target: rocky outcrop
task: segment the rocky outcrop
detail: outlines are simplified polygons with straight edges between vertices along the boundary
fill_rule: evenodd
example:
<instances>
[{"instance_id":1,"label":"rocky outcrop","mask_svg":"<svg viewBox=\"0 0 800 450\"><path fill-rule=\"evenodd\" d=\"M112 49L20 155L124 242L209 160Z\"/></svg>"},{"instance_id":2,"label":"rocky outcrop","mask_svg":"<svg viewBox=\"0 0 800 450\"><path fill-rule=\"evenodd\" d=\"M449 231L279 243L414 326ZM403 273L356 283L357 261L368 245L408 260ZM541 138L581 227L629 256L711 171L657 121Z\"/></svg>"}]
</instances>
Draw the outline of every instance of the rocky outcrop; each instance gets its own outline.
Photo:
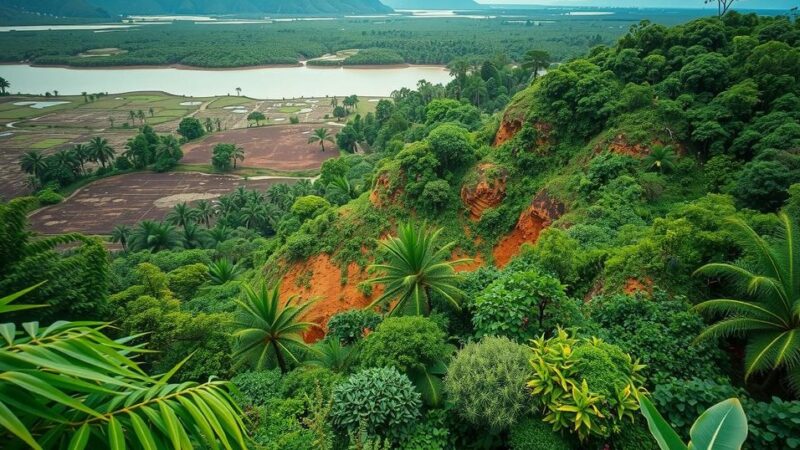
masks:
<instances>
[{"instance_id":1,"label":"rocky outcrop","mask_svg":"<svg viewBox=\"0 0 800 450\"><path fill-rule=\"evenodd\" d=\"M500 241L493 251L494 261L500 268L508 263L518 252L520 247L526 243L532 244L536 242L542 230L546 228L565 213L565 205L552 197L547 191L541 190L534 198L531 204L520 216L514 230Z\"/></svg>"},{"instance_id":2,"label":"rocky outcrop","mask_svg":"<svg viewBox=\"0 0 800 450\"><path fill-rule=\"evenodd\" d=\"M476 168L477 176L477 182L466 184L462 187L460 194L462 201L469 211L471 220L475 221L479 220L486 209L494 207L500 204L506 196L506 185L508 174L507 170L498 167L492 164L482 164Z\"/></svg>"},{"instance_id":3,"label":"rocky outcrop","mask_svg":"<svg viewBox=\"0 0 800 450\"><path fill-rule=\"evenodd\" d=\"M499 146L513 138L516 134L522 128L523 122L521 119L513 118L508 118L504 116L495 137L493 145L495 146Z\"/></svg>"},{"instance_id":4,"label":"rocky outcrop","mask_svg":"<svg viewBox=\"0 0 800 450\"><path fill-rule=\"evenodd\" d=\"M648 146L641 144L631 144L625 134L618 134L612 138L605 146L610 153L638 158L645 157L650 151ZM602 145L595 149L598 153L602 151Z\"/></svg>"}]
</instances>

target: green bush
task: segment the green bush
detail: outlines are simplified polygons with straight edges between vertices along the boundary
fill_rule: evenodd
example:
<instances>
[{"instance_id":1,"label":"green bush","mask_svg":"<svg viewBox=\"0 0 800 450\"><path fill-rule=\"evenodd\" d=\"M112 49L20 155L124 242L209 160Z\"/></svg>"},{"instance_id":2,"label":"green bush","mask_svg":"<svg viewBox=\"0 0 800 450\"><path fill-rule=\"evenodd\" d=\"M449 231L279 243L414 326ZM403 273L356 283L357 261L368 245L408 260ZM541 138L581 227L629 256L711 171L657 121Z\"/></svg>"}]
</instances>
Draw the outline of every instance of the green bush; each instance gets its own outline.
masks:
<instances>
[{"instance_id":1,"label":"green bush","mask_svg":"<svg viewBox=\"0 0 800 450\"><path fill-rule=\"evenodd\" d=\"M578 302L567 298L560 282L555 278L535 270L520 272L508 270L478 295L473 306L474 315L472 320L477 337L490 336L504 336L521 343L544 333L548 334L558 326L568 327L576 324L581 318Z\"/></svg>"},{"instance_id":2,"label":"green bush","mask_svg":"<svg viewBox=\"0 0 800 450\"><path fill-rule=\"evenodd\" d=\"M241 373L232 378L231 380L239 391L237 398L241 406L263 406L273 399L279 398L281 394L281 373L277 370L270 371L248 372Z\"/></svg>"},{"instance_id":3,"label":"green bush","mask_svg":"<svg viewBox=\"0 0 800 450\"><path fill-rule=\"evenodd\" d=\"M448 450L453 448L451 435L446 423L447 419L447 415L446 411L440 410L430 410L424 419L418 423L410 434L405 440L401 442L399 448L402 450Z\"/></svg>"},{"instance_id":4,"label":"green bush","mask_svg":"<svg viewBox=\"0 0 800 450\"><path fill-rule=\"evenodd\" d=\"M312 431L302 425L302 416L306 413L305 401L294 399L271 399L263 408L259 408L260 416L253 432L253 441L257 444L259 449L268 450L307 450L313 448L316 437Z\"/></svg>"},{"instance_id":5,"label":"green bush","mask_svg":"<svg viewBox=\"0 0 800 450\"><path fill-rule=\"evenodd\" d=\"M544 422L540 417L528 417L511 427L509 442L509 446L511 450L571 450L576 448L568 437L564 437L563 432L554 431L552 425Z\"/></svg>"},{"instance_id":6,"label":"green bush","mask_svg":"<svg viewBox=\"0 0 800 450\"><path fill-rule=\"evenodd\" d=\"M621 431L624 421L633 419L638 407L638 398L644 379L639 373L642 367L633 361L631 357L616 346L608 344L597 338L578 339L560 328L557 335L550 339L540 338L532 341L533 355L530 363L533 368L533 376L528 384L535 404L545 412L544 420L554 425L555 430L568 429L584 442L591 437L606 438Z\"/></svg>"},{"instance_id":7,"label":"green bush","mask_svg":"<svg viewBox=\"0 0 800 450\"><path fill-rule=\"evenodd\" d=\"M309 195L297 198L291 208L291 212L303 221L315 217L331 206L329 202L323 198L315 195Z\"/></svg>"},{"instance_id":8,"label":"green bush","mask_svg":"<svg viewBox=\"0 0 800 450\"><path fill-rule=\"evenodd\" d=\"M374 368L361 371L351 376L333 389L333 406L330 414L332 422L337 429L345 433L356 433L362 425L371 436L385 437L397 442L407 438L420 418L421 399L408 377L400 373L394 368Z\"/></svg>"},{"instance_id":9,"label":"green bush","mask_svg":"<svg viewBox=\"0 0 800 450\"><path fill-rule=\"evenodd\" d=\"M445 390L449 400L461 416L472 424L499 431L515 424L519 418L531 411L532 404L525 385L532 375L528 360L531 354L528 348L503 337L487 337L477 343L470 343L457 353L449 366L445 382Z\"/></svg>"},{"instance_id":10,"label":"green bush","mask_svg":"<svg viewBox=\"0 0 800 450\"><path fill-rule=\"evenodd\" d=\"M659 450L659 446L649 431L647 423L643 418L639 417L633 424L625 424L620 432L612 437L612 448L616 450Z\"/></svg>"},{"instance_id":11,"label":"green bush","mask_svg":"<svg viewBox=\"0 0 800 450\"><path fill-rule=\"evenodd\" d=\"M64 197L50 188L48 188L39 192L36 196L39 202L43 205L52 205L60 203L64 200Z\"/></svg>"},{"instance_id":12,"label":"green bush","mask_svg":"<svg viewBox=\"0 0 800 450\"><path fill-rule=\"evenodd\" d=\"M374 311L367 309L353 309L332 315L327 324L328 328L328 336L336 338L344 345L350 345L359 341L363 338L365 331L373 331L382 322L382 317Z\"/></svg>"},{"instance_id":13,"label":"green bush","mask_svg":"<svg viewBox=\"0 0 800 450\"><path fill-rule=\"evenodd\" d=\"M387 317L375 330L366 337L362 343L359 357L362 367L393 367L402 372L406 372L412 369L427 367L446 358L450 348L445 343L446 335L431 319L421 316Z\"/></svg>"},{"instance_id":14,"label":"green bush","mask_svg":"<svg viewBox=\"0 0 800 450\"><path fill-rule=\"evenodd\" d=\"M197 292L198 288L208 280L208 267L204 264L198 263L181 267L172 271L167 274L169 289L179 298L185 302L193 298Z\"/></svg>"},{"instance_id":15,"label":"green bush","mask_svg":"<svg viewBox=\"0 0 800 450\"><path fill-rule=\"evenodd\" d=\"M287 398L291 398L303 400L307 399L314 399L316 395L317 387L320 388L324 400L330 398L334 386L345 379L341 374L335 373L326 368L320 367L299 367L285 375L282 382L282 395Z\"/></svg>"}]
</instances>

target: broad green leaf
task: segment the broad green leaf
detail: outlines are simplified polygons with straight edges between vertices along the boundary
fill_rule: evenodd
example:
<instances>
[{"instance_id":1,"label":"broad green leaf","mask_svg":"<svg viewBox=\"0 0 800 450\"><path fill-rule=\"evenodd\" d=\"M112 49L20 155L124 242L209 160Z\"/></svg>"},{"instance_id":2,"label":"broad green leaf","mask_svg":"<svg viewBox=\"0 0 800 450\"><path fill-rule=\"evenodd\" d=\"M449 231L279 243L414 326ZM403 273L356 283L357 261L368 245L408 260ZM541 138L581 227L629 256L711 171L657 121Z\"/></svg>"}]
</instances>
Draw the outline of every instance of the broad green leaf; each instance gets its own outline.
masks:
<instances>
[{"instance_id":1,"label":"broad green leaf","mask_svg":"<svg viewBox=\"0 0 800 450\"><path fill-rule=\"evenodd\" d=\"M108 426L109 442L109 446L111 450L125 450L126 446L125 439L122 428L118 420L111 416Z\"/></svg>"},{"instance_id":2,"label":"broad green leaf","mask_svg":"<svg viewBox=\"0 0 800 450\"><path fill-rule=\"evenodd\" d=\"M91 432L90 427L88 423L84 423L75 433L69 443L68 450L81 450L85 449Z\"/></svg>"},{"instance_id":3,"label":"broad green leaf","mask_svg":"<svg viewBox=\"0 0 800 450\"><path fill-rule=\"evenodd\" d=\"M683 442L679 436L663 418L649 399L644 396L640 397L640 408L648 423L648 426L652 435L656 440L661 450L687 450L687 446Z\"/></svg>"},{"instance_id":4,"label":"broad green leaf","mask_svg":"<svg viewBox=\"0 0 800 450\"><path fill-rule=\"evenodd\" d=\"M42 396L56 402L91 415L95 417L101 417L99 413L81 403L70 396L35 377L31 375L27 374L11 372L0 374L0 379L6 380L22 388L27 390L33 394Z\"/></svg>"},{"instance_id":5,"label":"broad green leaf","mask_svg":"<svg viewBox=\"0 0 800 450\"><path fill-rule=\"evenodd\" d=\"M132 426L140 444L144 450L158 450L151 432L144 421L134 412L129 412L129 416L131 419Z\"/></svg>"},{"instance_id":6,"label":"broad green leaf","mask_svg":"<svg viewBox=\"0 0 800 450\"><path fill-rule=\"evenodd\" d=\"M4 404L0 402L0 426L1 426L22 440L31 447L37 450L41 450L41 448L24 425L8 407Z\"/></svg>"},{"instance_id":7,"label":"broad green leaf","mask_svg":"<svg viewBox=\"0 0 800 450\"><path fill-rule=\"evenodd\" d=\"M164 401L159 401L158 404L170 439L175 450L180 450L181 446L181 434L179 429L181 426L177 417L169 404Z\"/></svg>"},{"instance_id":8,"label":"broad green leaf","mask_svg":"<svg viewBox=\"0 0 800 450\"><path fill-rule=\"evenodd\" d=\"M741 404L737 398L731 398L715 405L704 412L693 425L690 432L691 441L689 445L689 450L740 450L746 439L748 431L747 419Z\"/></svg>"}]
</instances>

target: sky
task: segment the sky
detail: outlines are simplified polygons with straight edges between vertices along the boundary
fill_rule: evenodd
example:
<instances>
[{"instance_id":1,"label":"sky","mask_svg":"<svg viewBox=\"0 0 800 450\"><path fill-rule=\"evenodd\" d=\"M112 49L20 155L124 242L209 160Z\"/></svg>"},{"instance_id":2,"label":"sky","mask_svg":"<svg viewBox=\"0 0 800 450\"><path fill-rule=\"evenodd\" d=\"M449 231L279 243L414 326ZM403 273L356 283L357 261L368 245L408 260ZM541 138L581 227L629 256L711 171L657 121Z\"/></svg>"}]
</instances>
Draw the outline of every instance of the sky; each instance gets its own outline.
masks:
<instances>
[{"instance_id":1,"label":"sky","mask_svg":"<svg viewBox=\"0 0 800 450\"><path fill-rule=\"evenodd\" d=\"M525 4L567 6L625 7L662 7L685 8L712 8L716 9L716 4L705 5L702 0L475 0L479 3L488 4ZM781 9L786 10L796 6L800 6L800 0L735 0L732 8L749 9Z\"/></svg>"}]
</instances>

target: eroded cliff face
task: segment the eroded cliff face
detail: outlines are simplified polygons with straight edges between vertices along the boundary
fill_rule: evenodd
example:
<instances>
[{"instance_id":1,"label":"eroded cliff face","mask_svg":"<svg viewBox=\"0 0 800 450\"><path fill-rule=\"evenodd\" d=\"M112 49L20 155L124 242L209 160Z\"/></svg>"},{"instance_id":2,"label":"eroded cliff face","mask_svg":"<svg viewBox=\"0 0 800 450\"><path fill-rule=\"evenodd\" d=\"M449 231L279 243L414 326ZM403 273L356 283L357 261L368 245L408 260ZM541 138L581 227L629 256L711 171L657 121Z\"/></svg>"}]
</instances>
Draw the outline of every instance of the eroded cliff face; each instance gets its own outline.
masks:
<instances>
[{"instance_id":1,"label":"eroded cliff face","mask_svg":"<svg viewBox=\"0 0 800 450\"><path fill-rule=\"evenodd\" d=\"M485 210L499 205L505 197L506 193L506 184L508 176L507 171L492 164L481 164L476 169L478 179L477 183L463 186L460 193L462 201L469 211L471 220L475 221L479 220Z\"/></svg>"},{"instance_id":2,"label":"eroded cliff face","mask_svg":"<svg viewBox=\"0 0 800 450\"><path fill-rule=\"evenodd\" d=\"M401 188L393 187L390 172L383 172L378 175L373 189L370 194L370 200L374 206L379 208L396 201L401 192Z\"/></svg>"},{"instance_id":3,"label":"eroded cliff face","mask_svg":"<svg viewBox=\"0 0 800 450\"><path fill-rule=\"evenodd\" d=\"M518 253L521 246L526 243L536 243L542 230L548 227L565 213L565 205L553 197L547 192L543 190L536 195L528 208L522 212L514 229L510 234L503 238L495 248L493 254L495 262L498 267L503 267Z\"/></svg>"},{"instance_id":4,"label":"eroded cliff face","mask_svg":"<svg viewBox=\"0 0 800 450\"><path fill-rule=\"evenodd\" d=\"M517 118L511 118L504 116L494 140L493 144L495 147L499 146L513 138L522 127L523 121Z\"/></svg>"}]
</instances>

